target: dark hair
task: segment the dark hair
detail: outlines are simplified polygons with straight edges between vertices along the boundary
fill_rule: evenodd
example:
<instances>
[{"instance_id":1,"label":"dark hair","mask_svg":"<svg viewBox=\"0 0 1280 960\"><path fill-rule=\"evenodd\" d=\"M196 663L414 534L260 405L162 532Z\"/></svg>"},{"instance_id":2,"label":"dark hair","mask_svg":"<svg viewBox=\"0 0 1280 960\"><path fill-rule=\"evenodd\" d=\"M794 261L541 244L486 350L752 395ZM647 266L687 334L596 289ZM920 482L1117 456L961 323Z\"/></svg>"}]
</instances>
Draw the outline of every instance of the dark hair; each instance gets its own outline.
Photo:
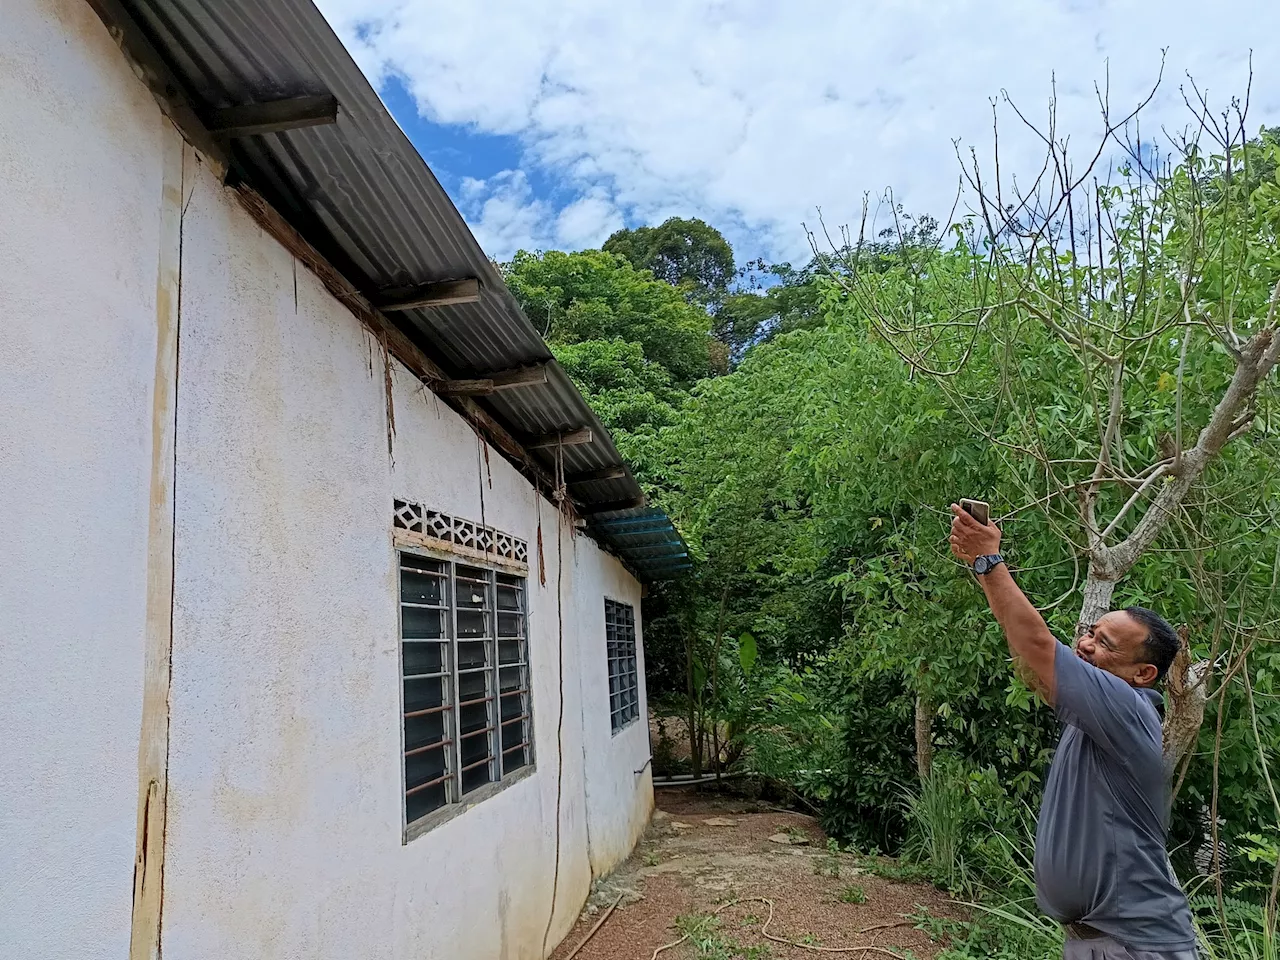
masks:
<instances>
[{"instance_id":1,"label":"dark hair","mask_svg":"<svg viewBox=\"0 0 1280 960\"><path fill-rule=\"evenodd\" d=\"M1151 610L1140 606L1130 606L1124 610L1130 617L1146 627L1148 632L1143 644L1146 660L1157 668L1156 682L1163 680L1180 647L1180 639L1172 626L1158 614Z\"/></svg>"}]
</instances>

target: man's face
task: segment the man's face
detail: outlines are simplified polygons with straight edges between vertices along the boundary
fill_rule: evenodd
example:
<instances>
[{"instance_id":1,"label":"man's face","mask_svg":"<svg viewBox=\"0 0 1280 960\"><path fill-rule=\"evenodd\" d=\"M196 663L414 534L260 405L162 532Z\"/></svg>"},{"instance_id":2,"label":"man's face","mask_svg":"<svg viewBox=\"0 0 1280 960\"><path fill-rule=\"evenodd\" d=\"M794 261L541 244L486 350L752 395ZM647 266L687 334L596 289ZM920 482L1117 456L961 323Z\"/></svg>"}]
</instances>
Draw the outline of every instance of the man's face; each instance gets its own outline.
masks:
<instances>
[{"instance_id":1,"label":"man's face","mask_svg":"<svg viewBox=\"0 0 1280 960\"><path fill-rule=\"evenodd\" d=\"M1149 687L1155 683L1157 672L1155 665L1145 662L1144 644L1148 629L1123 611L1113 611L1104 615L1075 642L1076 655L1097 667L1110 673L1137 687Z\"/></svg>"}]
</instances>

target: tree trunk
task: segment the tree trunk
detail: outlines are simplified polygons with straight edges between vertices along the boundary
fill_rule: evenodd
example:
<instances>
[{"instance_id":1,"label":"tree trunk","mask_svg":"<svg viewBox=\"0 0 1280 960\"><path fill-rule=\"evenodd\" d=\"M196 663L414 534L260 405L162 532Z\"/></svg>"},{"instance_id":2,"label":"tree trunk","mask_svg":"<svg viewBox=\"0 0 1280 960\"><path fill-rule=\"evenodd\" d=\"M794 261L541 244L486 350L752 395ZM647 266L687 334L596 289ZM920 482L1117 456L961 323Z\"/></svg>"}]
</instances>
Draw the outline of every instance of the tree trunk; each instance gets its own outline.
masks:
<instances>
[{"instance_id":1,"label":"tree trunk","mask_svg":"<svg viewBox=\"0 0 1280 960\"><path fill-rule=\"evenodd\" d=\"M712 729L711 733L712 745L712 765L718 789L722 784L720 760L719 715L720 706L719 697L719 668L720 652L724 634L724 619L729 589L727 585L722 592L717 621L717 631L713 654L712 671L712 691L710 699L712 706Z\"/></svg>"},{"instance_id":2,"label":"tree trunk","mask_svg":"<svg viewBox=\"0 0 1280 960\"><path fill-rule=\"evenodd\" d=\"M1082 606L1076 627L1076 638L1082 636L1087 629L1109 610L1115 586L1115 580L1101 576L1096 569L1096 562L1091 562L1086 579Z\"/></svg>"},{"instance_id":3,"label":"tree trunk","mask_svg":"<svg viewBox=\"0 0 1280 960\"><path fill-rule=\"evenodd\" d=\"M695 695L693 639L690 635L686 635L686 672L688 707L688 731L691 755L691 770L694 780L700 779L701 771L701 739L698 725Z\"/></svg>"},{"instance_id":4,"label":"tree trunk","mask_svg":"<svg viewBox=\"0 0 1280 960\"><path fill-rule=\"evenodd\" d=\"M930 698L918 693L915 702L915 729L916 763L919 776L923 780L929 777L932 767L933 753L932 736L932 726L936 711L936 707Z\"/></svg>"},{"instance_id":5,"label":"tree trunk","mask_svg":"<svg viewBox=\"0 0 1280 960\"><path fill-rule=\"evenodd\" d=\"M1167 706L1163 726L1164 755L1171 769L1196 741L1205 711L1205 679L1211 665L1209 661L1192 662L1185 627L1179 630L1181 646L1166 679ZM1109 610L1116 581L1099 575L1097 561L1091 561L1086 581L1082 606L1076 630L1077 637Z\"/></svg>"},{"instance_id":6,"label":"tree trunk","mask_svg":"<svg viewBox=\"0 0 1280 960\"><path fill-rule=\"evenodd\" d=\"M1195 743L1203 721L1206 703L1207 676L1212 665L1210 660L1192 662L1189 648L1187 627L1178 629L1180 648L1167 676L1166 689L1168 705L1163 732L1163 746L1166 763L1171 771Z\"/></svg>"}]
</instances>

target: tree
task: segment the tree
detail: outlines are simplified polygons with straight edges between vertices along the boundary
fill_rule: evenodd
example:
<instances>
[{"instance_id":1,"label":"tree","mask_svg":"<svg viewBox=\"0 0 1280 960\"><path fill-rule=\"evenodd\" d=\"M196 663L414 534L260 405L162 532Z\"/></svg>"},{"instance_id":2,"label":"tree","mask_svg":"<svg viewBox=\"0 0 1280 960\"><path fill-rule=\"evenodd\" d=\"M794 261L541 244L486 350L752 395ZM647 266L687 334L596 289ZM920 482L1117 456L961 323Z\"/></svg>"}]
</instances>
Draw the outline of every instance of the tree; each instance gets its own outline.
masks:
<instances>
[{"instance_id":1,"label":"tree","mask_svg":"<svg viewBox=\"0 0 1280 960\"><path fill-rule=\"evenodd\" d=\"M739 362L751 346L782 334L815 326L823 322L823 305L819 271L811 264L802 270L795 270L787 263L772 265L757 261L739 272L739 286L724 297L716 311L713 331L716 339L727 345L732 361Z\"/></svg>"},{"instance_id":2,"label":"tree","mask_svg":"<svg viewBox=\"0 0 1280 960\"><path fill-rule=\"evenodd\" d=\"M658 471L653 445L659 430L674 423L678 416L677 407L686 394L672 387L669 373L664 367L646 358L641 344L618 339L603 340L596 339L552 346L555 355L613 437L621 455L634 469L643 482Z\"/></svg>"},{"instance_id":3,"label":"tree","mask_svg":"<svg viewBox=\"0 0 1280 960\"><path fill-rule=\"evenodd\" d=\"M620 257L600 251L529 253L521 251L504 268L504 279L522 307L553 345L565 345L594 340L620 340L641 345L645 359L665 369L675 387L683 390L711 372L711 318L700 306L687 302L675 288L635 268Z\"/></svg>"},{"instance_id":4,"label":"tree","mask_svg":"<svg viewBox=\"0 0 1280 960\"><path fill-rule=\"evenodd\" d=\"M693 300L705 306L713 306L719 303L736 275L732 248L720 232L700 219L686 219L671 217L655 228L647 226L617 231L608 238L601 249L622 257L638 270L649 270L654 277L682 290Z\"/></svg>"},{"instance_id":5,"label":"tree","mask_svg":"<svg viewBox=\"0 0 1280 960\"><path fill-rule=\"evenodd\" d=\"M958 410L972 407L974 362L995 363L1000 409L991 419L969 416L969 429L1006 458L1008 475L1022 481L1025 505L1041 512L1077 550L1086 567L1077 631L1110 607L1117 584L1160 539L1177 535L1188 514L1188 498L1232 443L1247 443L1256 424L1268 431L1274 368L1280 356L1280 185L1250 172L1276 161L1280 147L1270 136L1250 141L1239 106L1216 118L1200 97L1189 133L1153 161L1151 146L1124 140L1142 107L1116 122L1103 104L1104 136L1081 168L1054 135L1052 110L1047 134L1031 127L1046 145L1045 163L1024 192L997 162L995 175L973 156L964 171L975 212L948 227L953 247L937 244L887 271L859 269L867 217L843 272L830 274L903 360L939 385ZM1206 667L1195 667L1184 686L1193 695L1174 700L1166 725L1166 749L1177 756L1193 741L1203 703ZM1101 164L1109 146L1125 151L1115 182L1105 182ZM951 300L938 303L936 273L953 270L969 282L943 289ZM1055 358L1057 377L1045 378L1044 356Z\"/></svg>"}]
</instances>

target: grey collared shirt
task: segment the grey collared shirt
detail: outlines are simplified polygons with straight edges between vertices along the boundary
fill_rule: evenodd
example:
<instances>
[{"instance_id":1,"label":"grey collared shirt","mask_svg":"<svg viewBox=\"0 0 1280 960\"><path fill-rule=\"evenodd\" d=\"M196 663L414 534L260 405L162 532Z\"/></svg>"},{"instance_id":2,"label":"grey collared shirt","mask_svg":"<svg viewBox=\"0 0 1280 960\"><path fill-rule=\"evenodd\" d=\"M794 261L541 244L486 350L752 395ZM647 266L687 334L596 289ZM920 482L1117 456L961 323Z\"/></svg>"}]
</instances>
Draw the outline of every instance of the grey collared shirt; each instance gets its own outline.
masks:
<instances>
[{"instance_id":1,"label":"grey collared shirt","mask_svg":"<svg viewBox=\"0 0 1280 960\"><path fill-rule=\"evenodd\" d=\"M1163 756L1159 692L1136 688L1078 658L1070 648L1059 643L1055 657L1055 712L1065 726L1048 777L1036 830L1035 873L1038 906L1061 923L1082 921L1136 950L1171 951L1195 948L1195 935L1187 900L1169 870L1166 849L1169 808L1169 779Z\"/></svg>"}]
</instances>

